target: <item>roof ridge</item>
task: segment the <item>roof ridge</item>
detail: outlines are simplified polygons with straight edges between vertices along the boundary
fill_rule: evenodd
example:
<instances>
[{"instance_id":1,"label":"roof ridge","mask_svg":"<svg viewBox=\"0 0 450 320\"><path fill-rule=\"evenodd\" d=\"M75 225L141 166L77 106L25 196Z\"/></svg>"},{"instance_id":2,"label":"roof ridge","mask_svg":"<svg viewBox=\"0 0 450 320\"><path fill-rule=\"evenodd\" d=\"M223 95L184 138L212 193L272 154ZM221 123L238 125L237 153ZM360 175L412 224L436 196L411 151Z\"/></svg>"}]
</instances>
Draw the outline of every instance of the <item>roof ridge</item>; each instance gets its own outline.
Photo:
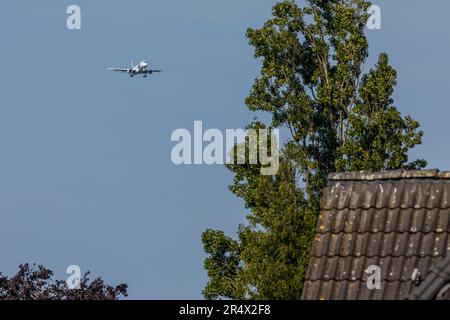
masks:
<instances>
[{"instance_id":1,"label":"roof ridge","mask_svg":"<svg viewBox=\"0 0 450 320\"><path fill-rule=\"evenodd\" d=\"M358 210L367 211L372 209L379 210L405 210L414 209L415 211L422 210L440 210L442 211L450 209L450 205L446 206L433 206L429 205L425 206L410 205L410 206L399 205L390 207L386 207L378 205L362 206L347 206L343 205L339 206L335 205L335 206L322 207L321 211L330 211L328 212L339 210L345 210L354 211Z\"/></svg>"},{"instance_id":2,"label":"roof ridge","mask_svg":"<svg viewBox=\"0 0 450 320\"><path fill-rule=\"evenodd\" d=\"M434 179L450 179L450 171L441 171L438 169L416 170L410 170L398 169L400 170L395 170L375 172L365 171L345 172L341 172L331 173L327 176L329 181L347 181L351 180L362 181L388 180L411 179L423 178Z\"/></svg>"},{"instance_id":3,"label":"roof ridge","mask_svg":"<svg viewBox=\"0 0 450 320\"><path fill-rule=\"evenodd\" d=\"M435 259L444 258L447 256L444 254L435 255L431 254L410 254L396 255L390 254L392 255L387 255L371 254L373 255L363 254L359 255L351 254L347 255L335 254L334 255L324 254L321 255L311 254L310 257L317 258L326 258L330 259L337 258L370 258L368 259L377 258L383 258L381 259L390 258L420 258L418 259L428 258Z\"/></svg>"},{"instance_id":4,"label":"roof ridge","mask_svg":"<svg viewBox=\"0 0 450 320\"><path fill-rule=\"evenodd\" d=\"M349 235L360 234L358 235L368 234L372 235L385 234L383 235L398 234L402 235L405 234L414 234L414 235L418 234L427 235L431 233L440 235L445 234L449 234L450 236L450 230L436 231L438 230L422 231L399 231L401 230L386 231L380 230L382 231L375 231L371 230L363 231L336 231L335 230L323 231L319 229L315 231L317 236L318 235L324 235L328 234L333 235L341 235L339 234Z\"/></svg>"}]
</instances>

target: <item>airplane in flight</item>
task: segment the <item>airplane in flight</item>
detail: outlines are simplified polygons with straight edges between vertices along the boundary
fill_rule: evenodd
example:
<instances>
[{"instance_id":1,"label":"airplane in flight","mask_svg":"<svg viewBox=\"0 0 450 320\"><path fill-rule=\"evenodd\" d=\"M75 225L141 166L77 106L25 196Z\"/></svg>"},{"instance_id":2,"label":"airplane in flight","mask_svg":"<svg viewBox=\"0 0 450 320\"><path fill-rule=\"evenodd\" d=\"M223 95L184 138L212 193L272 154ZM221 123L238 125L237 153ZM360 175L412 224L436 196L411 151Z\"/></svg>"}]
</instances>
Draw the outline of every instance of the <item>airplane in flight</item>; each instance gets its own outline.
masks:
<instances>
[{"instance_id":1,"label":"airplane in flight","mask_svg":"<svg viewBox=\"0 0 450 320\"><path fill-rule=\"evenodd\" d=\"M137 75L141 75L145 78L150 74L163 72L165 70L159 70L147 69L149 65L148 64L145 60L140 61L137 65L133 65L133 61L131 59L130 64L130 68L114 68L106 67L107 71L108 70L127 73L130 77L133 77Z\"/></svg>"}]
</instances>

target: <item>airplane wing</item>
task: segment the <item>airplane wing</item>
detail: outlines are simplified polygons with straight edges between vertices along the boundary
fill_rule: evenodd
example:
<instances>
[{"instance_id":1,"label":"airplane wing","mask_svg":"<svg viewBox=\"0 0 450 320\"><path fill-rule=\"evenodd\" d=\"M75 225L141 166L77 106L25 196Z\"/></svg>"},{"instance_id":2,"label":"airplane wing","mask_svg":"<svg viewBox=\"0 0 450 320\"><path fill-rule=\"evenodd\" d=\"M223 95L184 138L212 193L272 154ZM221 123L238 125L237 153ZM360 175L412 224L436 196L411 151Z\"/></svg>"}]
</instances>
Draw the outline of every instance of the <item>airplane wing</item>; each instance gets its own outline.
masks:
<instances>
[{"instance_id":1,"label":"airplane wing","mask_svg":"<svg viewBox=\"0 0 450 320\"><path fill-rule=\"evenodd\" d=\"M147 72L148 74L157 73L163 72L165 70L147 70Z\"/></svg>"},{"instance_id":2,"label":"airplane wing","mask_svg":"<svg viewBox=\"0 0 450 320\"><path fill-rule=\"evenodd\" d=\"M108 67L105 69L118 72L124 72L128 73L129 71L129 69L125 68L110 68Z\"/></svg>"}]
</instances>

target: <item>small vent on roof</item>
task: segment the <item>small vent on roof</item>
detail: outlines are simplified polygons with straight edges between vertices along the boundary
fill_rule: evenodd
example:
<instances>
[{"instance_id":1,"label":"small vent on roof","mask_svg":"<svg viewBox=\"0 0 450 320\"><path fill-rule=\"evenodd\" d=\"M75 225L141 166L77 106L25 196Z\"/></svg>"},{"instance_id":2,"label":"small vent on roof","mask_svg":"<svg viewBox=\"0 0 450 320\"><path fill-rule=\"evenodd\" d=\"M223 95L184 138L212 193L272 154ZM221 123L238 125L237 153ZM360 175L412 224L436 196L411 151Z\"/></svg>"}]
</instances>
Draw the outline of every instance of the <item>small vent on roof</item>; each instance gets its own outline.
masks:
<instances>
[{"instance_id":1,"label":"small vent on roof","mask_svg":"<svg viewBox=\"0 0 450 320\"><path fill-rule=\"evenodd\" d=\"M411 278L412 281L415 286L419 286L422 282L423 281L423 277L419 270L416 267L413 271Z\"/></svg>"}]
</instances>

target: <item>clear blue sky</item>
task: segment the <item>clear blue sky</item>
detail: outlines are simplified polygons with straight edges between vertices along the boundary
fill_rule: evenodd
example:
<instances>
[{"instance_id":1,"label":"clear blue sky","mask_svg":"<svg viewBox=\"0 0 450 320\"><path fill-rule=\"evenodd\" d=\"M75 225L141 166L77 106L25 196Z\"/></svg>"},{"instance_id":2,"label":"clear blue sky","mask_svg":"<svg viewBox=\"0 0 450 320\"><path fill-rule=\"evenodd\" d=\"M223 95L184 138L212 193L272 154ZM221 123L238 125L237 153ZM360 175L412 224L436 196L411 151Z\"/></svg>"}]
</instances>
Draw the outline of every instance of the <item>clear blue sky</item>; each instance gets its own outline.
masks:
<instances>
[{"instance_id":1,"label":"clear blue sky","mask_svg":"<svg viewBox=\"0 0 450 320\"><path fill-rule=\"evenodd\" d=\"M246 110L243 102L258 71L258 65L244 35L247 27L259 27L269 16L273 0L213 0L108 1L104 0L0 1L0 271L12 275L20 262L34 262L46 265L62 278L68 265L76 264L111 283L128 282L130 298L201 298L201 291L207 280L203 267L204 256L200 236L205 227L221 228L232 236L245 214L244 205L227 190L233 178L222 166L174 166L170 159L172 130L179 128L192 128L194 120L202 120L205 128L242 128L255 116ZM421 1L417 0L373 1L382 7L382 31L368 31L373 62L379 51L387 51L399 74L395 103L404 114L408 113L420 121L425 132L424 143L411 154L429 160L429 166L450 170L448 141L450 52L450 2L446 0ZM170 68L170 72L144 79L106 72L104 66L127 66L130 59L147 58L155 67ZM76 3L82 8L82 31L66 30L66 7Z\"/></svg>"}]
</instances>

